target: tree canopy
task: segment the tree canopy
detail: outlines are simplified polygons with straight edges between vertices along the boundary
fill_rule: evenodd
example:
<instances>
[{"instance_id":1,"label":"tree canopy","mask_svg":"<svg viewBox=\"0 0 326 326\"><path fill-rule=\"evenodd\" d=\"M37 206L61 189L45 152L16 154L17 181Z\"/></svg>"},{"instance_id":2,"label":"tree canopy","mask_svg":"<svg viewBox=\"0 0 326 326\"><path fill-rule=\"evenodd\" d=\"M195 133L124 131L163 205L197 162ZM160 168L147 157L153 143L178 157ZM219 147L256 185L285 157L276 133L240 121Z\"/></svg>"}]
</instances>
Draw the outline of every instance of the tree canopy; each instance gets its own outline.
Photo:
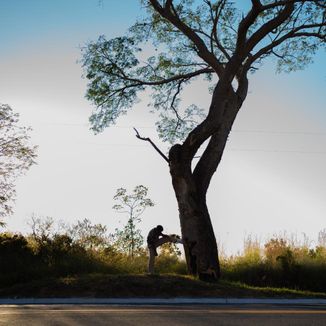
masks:
<instances>
[{"instance_id":1,"label":"tree canopy","mask_svg":"<svg viewBox=\"0 0 326 326\"><path fill-rule=\"evenodd\" d=\"M13 111L11 107L4 104L0 104L0 218L4 217L12 212L12 206L15 195L15 184L16 178L28 170L31 165L35 163L36 153L36 146L30 145L30 135L29 137L30 128L24 127L19 125L19 115Z\"/></svg>"},{"instance_id":2,"label":"tree canopy","mask_svg":"<svg viewBox=\"0 0 326 326\"><path fill-rule=\"evenodd\" d=\"M233 1L223 0L215 1L205 0L201 1L185 0L177 1L161 0L141 1L147 12L146 16L131 26L126 36L109 39L101 35L98 40L90 43L85 47L83 60L86 76L89 80L87 96L95 105L95 109L90 119L94 131L98 132L114 123L119 116L126 113L138 99L141 92L147 89L152 90L150 108L159 111L160 118L157 124L157 130L162 139L173 144L178 140L184 140L195 126L207 117L208 112L193 104L187 107L181 106L182 92L187 85L198 76L202 76L212 83L212 89L218 80L226 79L231 82L239 97L244 99L246 94L248 72L253 72L269 57L275 57L277 71L294 71L302 68L312 61L312 57L320 47L325 46L325 9L326 5L324 0L271 0Z\"/></svg>"}]
</instances>

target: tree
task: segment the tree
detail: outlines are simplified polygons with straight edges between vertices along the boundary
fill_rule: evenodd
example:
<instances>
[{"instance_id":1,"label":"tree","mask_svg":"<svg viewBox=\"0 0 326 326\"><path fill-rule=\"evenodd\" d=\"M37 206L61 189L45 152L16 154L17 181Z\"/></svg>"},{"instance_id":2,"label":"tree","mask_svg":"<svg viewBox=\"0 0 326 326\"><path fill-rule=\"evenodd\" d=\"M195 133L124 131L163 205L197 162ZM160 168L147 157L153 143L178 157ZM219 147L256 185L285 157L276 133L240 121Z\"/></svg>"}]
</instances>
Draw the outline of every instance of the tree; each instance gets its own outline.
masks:
<instances>
[{"instance_id":1,"label":"tree","mask_svg":"<svg viewBox=\"0 0 326 326\"><path fill-rule=\"evenodd\" d=\"M31 235L34 241L40 245L49 241L56 233L54 230L54 220L53 218L49 216L43 217L39 217L35 214L33 213L30 219L27 224L31 227L32 233Z\"/></svg>"},{"instance_id":2,"label":"tree","mask_svg":"<svg viewBox=\"0 0 326 326\"><path fill-rule=\"evenodd\" d=\"M148 192L148 188L142 185L137 185L134 189L130 195L125 188L118 188L114 197L114 200L119 203L113 206L113 208L120 213L127 214L128 216L128 220L126 224L122 230L116 230L116 244L125 251L127 251L129 256L134 257L135 252L139 250L143 244L143 238L141 234L141 230L137 228L137 224L141 222L141 216L146 208L154 206L153 201L147 197Z\"/></svg>"},{"instance_id":3,"label":"tree","mask_svg":"<svg viewBox=\"0 0 326 326\"><path fill-rule=\"evenodd\" d=\"M19 125L19 115L13 112L12 108L9 106L4 104L0 104L0 219L12 213L12 207L15 196L15 182L17 178L29 169L31 165L35 164L36 152L36 146L32 146L29 142L30 136L29 137L30 128L23 127Z\"/></svg>"},{"instance_id":4,"label":"tree","mask_svg":"<svg viewBox=\"0 0 326 326\"><path fill-rule=\"evenodd\" d=\"M71 226L68 231L68 235L72 238L74 242L86 249L97 249L105 247L108 243L109 240L107 234L106 236L107 231L107 227L101 224L92 224L89 219L85 218L85 219L81 221L77 221L77 223Z\"/></svg>"},{"instance_id":5,"label":"tree","mask_svg":"<svg viewBox=\"0 0 326 326\"><path fill-rule=\"evenodd\" d=\"M149 87L153 91L151 107L159 112L158 133L164 141L169 141L172 146L167 156L161 152L150 139L136 134L138 138L149 141L168 163L177 201L187 263L190 273L205 277L209 274L214 278L219 278L220 272L216 242L206 202L206 194L212 177L220 163L229 133L248 92L248 77L269 57L276 58L278 71L294 71L302 68L311 61L312 57L321 46L325 46L326 20L326 5L324 0L253 0L249 1L209 0L196 1L190 0L142 0L148 15L131 26L127 35L107 40L104 36L84 47L83 65L89 82L86 96L96 107L90 118L94 132L98 132L111 125L137 101L137 95ZM181 107L182 92L198 76L210 81L211 103L205 112L195 105ZM145 61L142 51L151 42L155 53ZM197 164L193 164L194 157L201 147L202 153ZM244 6L249 6L248 10L243 10Z\"/></svg>"}]
</instances>

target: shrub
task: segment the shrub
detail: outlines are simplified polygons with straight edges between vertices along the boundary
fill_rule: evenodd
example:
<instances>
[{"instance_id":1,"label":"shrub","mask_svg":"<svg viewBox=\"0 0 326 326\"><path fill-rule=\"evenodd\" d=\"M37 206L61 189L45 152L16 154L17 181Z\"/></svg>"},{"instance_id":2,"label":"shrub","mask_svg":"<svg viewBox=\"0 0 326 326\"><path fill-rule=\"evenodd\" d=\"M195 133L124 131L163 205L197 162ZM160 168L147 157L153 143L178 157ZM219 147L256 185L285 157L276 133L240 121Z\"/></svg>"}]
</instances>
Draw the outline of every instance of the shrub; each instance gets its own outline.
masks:
<instances>
[{"instance_id":1,"label":"shrub","mask_svg":"<svg viewBox=\"0 0 326 326\"><path fill-rule=\"evenodd\" d=\"M28 246L28 242L24 236L18 234L2 233L0 236L0 258L1 262L0 269L0 284L10 284L14 282L26 280L30 278L35 274L37 278L38 273L35 267L39 263L37 259L34 255L32 249Z\"/></svg>"},{"instance_id":2,"label":"shrub","mask_svg":"<svg viewBox=\"0 0 326 326\"><path fill-rule=\"evenodd\" d=\"M243 254L233 257L225 258L221 261L222 275L225 279L242 282L253 285L261 286L286 287L305 290L320 291L325 291L326 287L326 248L322 246L318 246L314 249L309 249L306 244L300 245L289 244L287 240L283 238L273 238L264 244L263 255L259 250L259 246L254 246L252 242L245 249Z\"/></svg>"}]
</instances>

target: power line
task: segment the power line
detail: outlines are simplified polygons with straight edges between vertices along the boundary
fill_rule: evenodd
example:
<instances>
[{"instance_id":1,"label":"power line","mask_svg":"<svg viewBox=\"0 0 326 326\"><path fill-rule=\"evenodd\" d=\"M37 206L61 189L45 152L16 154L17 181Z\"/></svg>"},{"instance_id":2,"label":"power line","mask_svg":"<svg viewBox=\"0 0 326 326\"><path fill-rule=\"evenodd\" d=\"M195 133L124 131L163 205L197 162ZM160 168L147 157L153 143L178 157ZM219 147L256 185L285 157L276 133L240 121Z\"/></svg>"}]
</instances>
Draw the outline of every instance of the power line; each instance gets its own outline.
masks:
<instances>
[{"instance_id":1,"label":"power line","mask_svg":"<svg viewBox=\"0 0 326 326\"><path fill-rule=\"evenodd\" d=\"M272 134L296 134L313 135L317 135L326 136L326 132L322 132L306 131L275 131L257 130L232 130L231 133L253 133Z\"/></svg>"},{"instance_id":2,"label":"power line","mask_svg":"<svg viewBox=\"0 0 326 326\"><path fill-rule=\"evenodd\" d=\"M255 152L274 153L287 153L306 154L315 154L326 155L326 151L312 151L294 150L273 150L255 149L245 149L229 148L231 149L226 148L226 151L232 151L251 152Z\"/></svg>"},{"instance_id":3,"label":"power line","mask_svg":"<svg viewBox=\"0 0 326 326\"><path fill-rule=\"evenodd\" d=\"M243 148L230 148L226 147L225 151L234 152L251 152L272 153L286 153L303 154L322 155L326 155L326 151L316 151L294 150L289 150L269 149L265 149ZM137 145L133 144L115 143L106 144L96 143L86 143L89 145L101 146L106 147L129 147L136 148L142 147L144 148L149 146L147 145L140 145L142 144ZM165 150L168 151L168 149Z\"/></svg>"},{"instance_id":4,"label":"power line","mask_svg":"<svg viewBox=\"0 0 326 326\"><path fill-rule=\"evenodd\" d=\"M307 135L326 136L326 130L325 132L321 131L322 132L314 131L284 131L262 130L252 130L238 129L234 129L236 130L231 130L231 133L250 133L271 134L280 134ZM41 123L45 125L62 126L68 126L66 127L75 126L79 126L91 128L88 124L68 123L59 123L47 122L45 123ZM133 126L117 126L113 125L115 126L111 126L108 128L121 129L132 129L135 127ZM138 128L145 129L156 129L155 127L151 126L138 126Z\"/></svg>"}]
</instances>

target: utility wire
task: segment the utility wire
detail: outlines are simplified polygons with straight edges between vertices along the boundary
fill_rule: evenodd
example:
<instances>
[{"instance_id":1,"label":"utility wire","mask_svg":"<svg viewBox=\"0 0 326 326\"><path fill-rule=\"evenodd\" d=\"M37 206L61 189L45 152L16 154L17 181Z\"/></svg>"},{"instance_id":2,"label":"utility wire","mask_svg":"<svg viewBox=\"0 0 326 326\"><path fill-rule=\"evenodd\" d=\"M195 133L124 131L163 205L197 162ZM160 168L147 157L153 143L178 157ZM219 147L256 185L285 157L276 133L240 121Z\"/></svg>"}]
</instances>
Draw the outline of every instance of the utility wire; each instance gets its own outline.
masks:
<instances>
[{"instance_id":1,"label":"utility wire","mask_svg":"<svg viewBox=\"0 0 326 326\"><path fill-rule=\"evenodd\" d=\"M326 136L326 130L325 132L305 131L284 131L262 130L253 130L235 129L230 131L232 132L230 133L251 133L272 134L296 134L311 135L315 135ZM87 124L69 123L55 123L50 122L46 123L41 123L45 125L62 126L68 126L66 127L74 126L91 127ZM133 129L133 126L112 126L109 128L120 129ZM149 126L139 126L136 128L147 129L156 129L155 127Z\"/></svg>"},{"instance_id":2,"label":"utility wire","mask_svg":"<svg viewBox=\"0 0 326 326\"><path fill-rule=\"evenodd\" d=\"M312 151L296 150L292 150L264 149L244 148L243 149L239 148L230 148L226 147L224 151L231 152L252 152L273 153L285 153L304 154L325 155L326 155L326 151ZM99 143L86 143L89 145L101 146L106 147L127 147L136 148L142 147L144 148L149 146L143 145L126 144L120 143L101 144Z\"/></svg>"}]
</instances>

